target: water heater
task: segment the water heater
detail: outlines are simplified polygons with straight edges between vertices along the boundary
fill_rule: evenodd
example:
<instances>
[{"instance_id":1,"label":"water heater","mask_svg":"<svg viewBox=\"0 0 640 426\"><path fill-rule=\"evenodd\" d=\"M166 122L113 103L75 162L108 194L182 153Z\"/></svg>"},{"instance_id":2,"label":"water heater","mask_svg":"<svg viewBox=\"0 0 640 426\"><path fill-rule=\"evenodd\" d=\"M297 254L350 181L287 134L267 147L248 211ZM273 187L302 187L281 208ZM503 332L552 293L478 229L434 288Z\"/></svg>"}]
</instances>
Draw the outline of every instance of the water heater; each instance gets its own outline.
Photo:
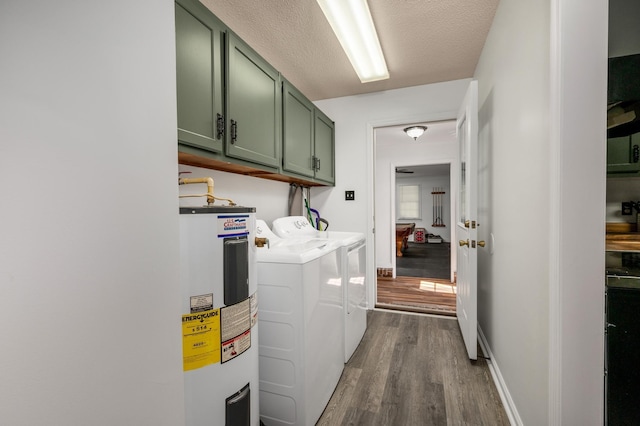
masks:
<instances>
[{"instance_id":1,"label":"water heater","mask_svg":"<svg viewBox=\"0 0 640 426\"><path fill-rule=\"evenodd\" d=\"M186 420L187 426L223 425L230 426L256 426L260 424L258 399L259 373L257 307L257 283L255 235L255 208L230 206L180 207L180 276L182 292L182 333Z\"/></svg>"}]
</instances>

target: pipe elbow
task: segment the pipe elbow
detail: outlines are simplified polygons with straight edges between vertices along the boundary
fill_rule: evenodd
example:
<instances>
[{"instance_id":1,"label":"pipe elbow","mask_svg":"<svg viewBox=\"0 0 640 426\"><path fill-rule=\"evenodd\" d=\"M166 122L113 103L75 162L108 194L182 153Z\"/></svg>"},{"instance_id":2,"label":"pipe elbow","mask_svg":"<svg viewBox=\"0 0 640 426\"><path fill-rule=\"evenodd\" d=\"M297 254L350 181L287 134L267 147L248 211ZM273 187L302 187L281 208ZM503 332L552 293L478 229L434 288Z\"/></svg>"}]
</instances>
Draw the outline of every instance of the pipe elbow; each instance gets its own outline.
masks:
<instances>
[{"instance_id":1,"label":"pipe elbow","mask_svg":"<svg viewBox=\"0 0 640 426\"><path fill-rule=\"evenodd\" d=\"M212 177L205 177L201 178L178 178L178 184L180 185L202 183L207 183L207 193L206 195L207 199L207 203L210 205L214 204L215 200L214 193L214 182Z\"/></svg>"}]
</instances>

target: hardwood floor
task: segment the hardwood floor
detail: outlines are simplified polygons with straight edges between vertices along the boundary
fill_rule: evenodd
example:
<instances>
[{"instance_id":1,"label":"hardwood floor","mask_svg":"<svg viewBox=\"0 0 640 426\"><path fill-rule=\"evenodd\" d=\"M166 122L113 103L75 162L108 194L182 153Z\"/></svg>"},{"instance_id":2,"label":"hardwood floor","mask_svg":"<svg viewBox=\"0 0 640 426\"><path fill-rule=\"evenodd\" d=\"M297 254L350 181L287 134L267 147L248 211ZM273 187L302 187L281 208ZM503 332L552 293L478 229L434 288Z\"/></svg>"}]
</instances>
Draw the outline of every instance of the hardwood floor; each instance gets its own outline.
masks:
<instances>
[{"instance_id":1,"label":"hardwood floor","mask_svg":"<svg viewBox=\"0 0 640 426\"><path fill-rule=\"evenodd\" d=\"M487 425L494 426L509 425L509 421L493 382L485 360L469 362L456 320L451 319L384 311L368 311L368 328L357 350L347 364L335 391L317 425L324 426L347 425L385 426L442 425Z\"/></svg>"},{"instance_id":2,"label":"hardwood floor","mask_svg":"<svg viewBox=\"0 0 640 426\"><path fill-rule=\"evenodd\" d=\"M376 306L381 308L452 316L456 316L456 286L450 282L451 269L450 254L450 243L431 244L410 242L402 257L396 257L396 278L378 277L377 286L377 301Z\"/></svg>"},{"instance_id":3,"label":"hardwood floor","mask_svg":"<svg viewBox=\"0 0 640 426\"><path fill-rule=\"evenodd\" d=\"M393 278L383 277L377 277L377 302L376 307L452 316L456 316L456 285L447 280L430 278L400 277Z\"/></svg>"}]
</instances>

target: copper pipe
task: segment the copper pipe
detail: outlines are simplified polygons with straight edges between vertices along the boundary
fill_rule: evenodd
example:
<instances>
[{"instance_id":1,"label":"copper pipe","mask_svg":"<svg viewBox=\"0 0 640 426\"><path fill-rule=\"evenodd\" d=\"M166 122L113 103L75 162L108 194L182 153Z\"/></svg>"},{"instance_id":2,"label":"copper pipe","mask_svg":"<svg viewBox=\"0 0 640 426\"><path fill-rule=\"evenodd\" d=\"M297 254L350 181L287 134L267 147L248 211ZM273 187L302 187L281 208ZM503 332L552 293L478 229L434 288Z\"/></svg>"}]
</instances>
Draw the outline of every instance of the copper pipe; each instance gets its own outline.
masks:
<instances>
[{"instance_id":1,"label":"copper pipe","mask_svg":"<svg viewBox=\"0 0 640 426\"><path fill-rule=\"evenodd\" d=\"M207 183L207 193L202 195L207 197L207 205L213 205L215 201L214 192L214 181L210 176L205 178L179 178L178 184L181 185L186 184Z\"/></svg>"}]
</instances>

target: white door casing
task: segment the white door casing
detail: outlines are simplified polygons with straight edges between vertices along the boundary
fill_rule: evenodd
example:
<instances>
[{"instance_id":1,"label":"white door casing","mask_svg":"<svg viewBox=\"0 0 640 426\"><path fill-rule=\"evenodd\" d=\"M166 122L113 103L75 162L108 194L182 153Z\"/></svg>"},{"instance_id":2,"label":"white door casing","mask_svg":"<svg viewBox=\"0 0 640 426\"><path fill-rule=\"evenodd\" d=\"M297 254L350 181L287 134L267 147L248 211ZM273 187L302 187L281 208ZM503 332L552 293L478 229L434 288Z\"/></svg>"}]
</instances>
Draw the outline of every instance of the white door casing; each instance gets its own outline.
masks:
<instances>
[{"instance_id":1,"label":"white door casing","mask_svg":"<svg viewBox=\"0 0 640 426\"><path fill-rule=\"evenodd\" d=\"M457 199L456 232L459 242L456 246L457 254L457 296L456 305L458 322L468 354L470 360L477 360L477 241L478 145L478 92L477 81L471 81L458 114L456 126L459 149L458 180L459 184Z\"/></svg>"}]
</instances>

